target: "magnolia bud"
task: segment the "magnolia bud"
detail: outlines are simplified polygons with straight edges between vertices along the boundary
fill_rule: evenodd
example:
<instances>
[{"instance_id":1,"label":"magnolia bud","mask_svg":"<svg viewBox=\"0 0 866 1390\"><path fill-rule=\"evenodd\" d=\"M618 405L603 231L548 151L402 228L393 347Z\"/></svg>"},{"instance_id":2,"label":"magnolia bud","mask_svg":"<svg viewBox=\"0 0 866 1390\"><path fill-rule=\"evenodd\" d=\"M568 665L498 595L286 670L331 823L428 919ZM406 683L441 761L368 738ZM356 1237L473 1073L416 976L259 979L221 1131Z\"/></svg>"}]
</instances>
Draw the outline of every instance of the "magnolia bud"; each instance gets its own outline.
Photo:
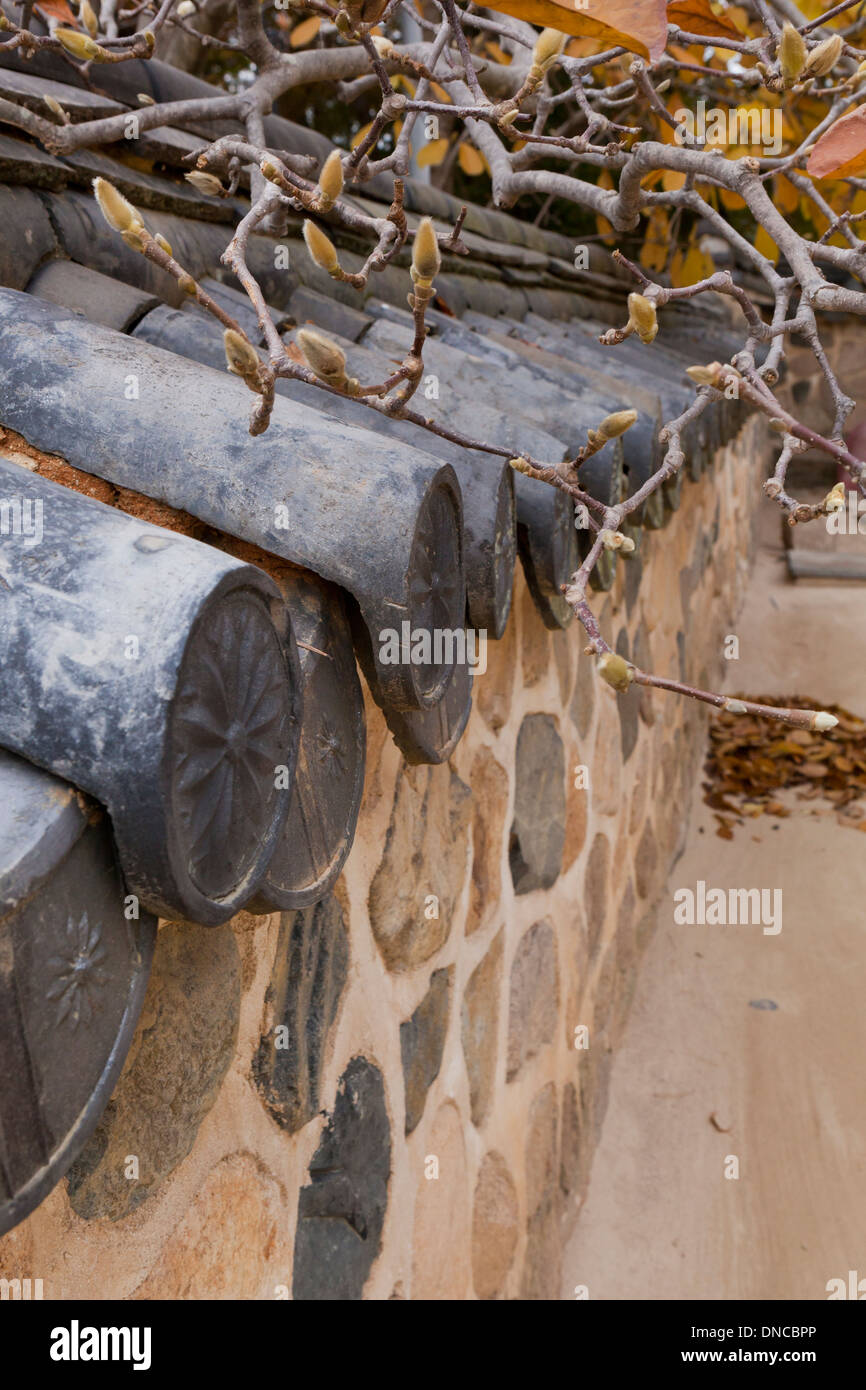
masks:
<instances>
[{"instance_id":1,"label":"magnolia bud","mask_svg":"<svg viewBox=\"0 0 866 1390\"><path fill-rule=\"evenodd\" d=\"M100 177L93 179L93 190L102 215L113 229L120 232L133 232L142 228L143 224L139 213L110 182Z\"/></svg>"},{"instance_id":2,"label":"magnolia bud","mask_svg":"<svg viewBox=\"0 0 866 1390\"><path fill-rule=\"evenodd\" d=\"M79 8L79 17L87 30L91 38L95 39L98 32L98 23L96 15L88 1L89 0L81 0Z\"/></svg>"},{"instance_id":3,"label":"magnolia bud","mask_svg":"<svg viewBox=\"0 0 866 1390\"><path fill-rule=\"evenodd\" d=\"M154 48L156 40L155 35L152 30L149 29L144 31L144 38L148 47L152 50Z\"/></svg>"},{"instance_id":4,"label":"magnolia bud","mask_svg":"<svg viewBox=\"0 0 866 1390\"><path fill-rule=\"evenodd\" d=\"M197 286L195 281L190 274L185 272L178 278L178 285L182 292L193 297L197 294Z\"/></svg>"},{"instance_id":5,"label":"magnolia bud","mask_svg":"<svg viewBox=\"0 0 866 1390\"><path fill-rule=\"evenodd\" d=\"M605 441L613 439L625 433L637 421L637 412L631 409L610 414L603 419L598 428L598 432Z\"/></svg>"},{"instance_id":6,"label":"magnolia bud","mask_svg":"<svg viewBox=\"0 0 866 1390\"><path fill-rule=\"evenodd\" d=\"M60 102L52 96L49 95L44 97L45 104L50 110L62 120L66 123L67 117L66 113Z\"/></svg>"},{"instance_id":7,"label":"magnolia bud","mask_svg":"<svg viewBox=\"0 0 866 1390\"><path fill-rule=\"evenodd\" d=\"M173 257L173 251L171 245L163 235L157 233L154 238L156 243L168 256Z\"/></svg>"},{"instance_id":8,"label":"magnolia bud","mask_svg":"<svg viewBox=\"0 0 866 1390\"><path fill-rule=\"evenodd\" d=\"M804 76L811 77L819 77L827 75L835 65L841 55L844 45L841 35L836 34L819 43L810 53L804 66Z\"/></svg>"},{"instance_id":9,"label":"magnolia bud","mask_svg":"<svg viewBox=\"0 0 866 1390\"><path fill-rule=\"evenodd\" d=\"M144 93L137 93L137 99L140 105L144 106L155 105L154 98L148 94Z\"/></svg>"},{"instance_id":10,"label":"magnolia bud","mask_svg":"<svg viewBox=\"0 0 866 1390\"><path fill-rule=\"evenodd\" d=\"M334 149L326 160L320 173L318 186L320 206L325 210L329 209L340 195L344 185L342 162L339 151Z\"/></svg>"},{"instance_id":11,"label":"magnolia bud","mask_svg":"<svg viewBox=\"0 0 866 1390\"><path fill-rule=\"evenodd\" d=\"M810 729L817 732L827 732L838 724L838 719L834 716L826 712L821 711L814 714L810 722Z\"/></svg>"},{"instance_id":12,"label":"magnolia bud","mask_svg":"<svg viewBox=\"0 0 866 1390\"><path fill-rule=\"evenodd\" d=\"M841 511L844 507L846 490L844 482L839 481L823 499L822 508L825 514L832 514Z\"/></svg>"},{"instance_id":13,"label":"magnolia bud","mask_svg":"<svg viewBox=\"0 0 866 1390\"><path fill-rule=\"evenodd\" d=\"M506 113L499 118L499 126L509 127L514 124L519 114L520 114L517 108Z\"/></svg>"},{"instance_id":14,"label":"magnolia bud","mask_svg":"<svg viewBox=\"0 0 866 1390\"><path fill-rule=\"evenodd\" d=\"M622 656L612 652L606 652L599 657L597 670L599 674L612 688L621 693L627 691L634 678L633 669Z\"/></svg>"},{"instance_id":15,"label":"magnolia bud","mask_svg":"<svg viewBox=\"0 0 866 1390\"><path fill-rule=\"evenodd\" d=\"M523 473L527 472L530 466L527 460L522 457L517 457L509 459L509 466L519 472Z\"/></svg>"},{"instance_id":16,"label":"magnolia bud","mask_svg":"<svg viewBox=\"0 0 866 1390\"><path fill-rule=\"evenodd\" d=\"M393 52L394 46L393 41L383 36L371 35L372 42L378 53L381 59L387 59Z\"/></svg>"},{"instance_id":17,"label":"magnolia bud","mask_svg":"<svg viewBox=\"0 0 866 1390\"><path fill-rule=\"evenodd\" d=\"M544 73L550 68L564 47L566 40L566 35L553 28L545 28L537 40L533 50L533 63Z\"/></svg>"},{"instance_id":18,"label":"magnolia bud","mask_svg":"<svg viewBox=\"0 0 866 1390\"><path fill-rule=\"evenodd\" d=\"M315 375L328 384L343 387L346 382L346 358L341 348L327 337L311 329L302 329L297 334L297 342L308 364Z\"/></svg>"},{"instance_id":19,"label":"magnolia bud","mask_svg":"<svg viewBox=\"0 0 866 1390\"><path fill-rule=\"evenodd\" d=\"M714 362L705 366L693 366L686 369L686 373L698 386L716 386L721 372L721 364Z\"/></svg>"},{"instance_id":20,"label":"magnolia bud","mask_svg":"<svg viewBox=\"0 0 866 1390\"><path fill-rule=\"evenodd\" d=\"M225 191L219 178L213 174L197 170L184 173L186 180L201 193L212 196L221 196Z\"/></svg>"},{"instance_id":21,"label":"magnolia bud","mask_svg":"<svg viewBox=\"0 0 866 1390\"><path fill-rule=\"evenodd\" d=\"M255 375L260 365L260 361L256 352L247 340L239 333L232 329L226 329L224 333L224 348L228 370L237 375L244 377Z\"/></svg>"},{"instance_id":22,"label":"magnolia bud","mask_svg":"<svg viewBox=\"0 0 866 1390\"><path fill-rule=\"evenodd\" d=\"M121 231L121 236L125 243L131 247L136 252L143 253L144 249L144 240L141 231L144 228L131 228L133 229Z\"/></svg>"},{"instance_id":23,"label":"magnolia bud","mask_svg":"<svg viewBox=\"0 0 866 1390\"><path fill-rule=\"evenodd\" d=\"M336 249L327 235L313 221L305 220L303 227L303 235L308 250L314 262L320 267L332 275L339 270L339 262Z\"/></svg>"},{"instance_id":24,"label":"magnolia bud","mask_svg":"<svg viewBox=\"0 0 866 1390\"><path fill-rule=\"evenodd\" d=\"M265 179L272 182L279 182L282 176L278 168L271 160L263 159L260 165L260 171Z\"/></svg>"},{"instance_id":25,"label":"magnolia bud","mask_svg":"<svg viewBox=\"0 0 866 1390\"><path fill-rule=\"evenodd\" d=\"M425 216L420 222L414 237L412 264L418 278L416 282L426 286L430 285L441 267L441 257L435 231L431 219Z\"/></svg>"},{"instance_id":26,"label":"magnolia bud","mask_svg":"<svg viewBox=\"0 0 866 1390\"><path fill-rule=\"evenodd\" d=\"M781 71L786 85L793 85L802 73L807 60L807 49L805 41L802 35L790 22L786 22L783 27L782 35L777 51Z\"/></svg>"},{"instance_id":27,"label":"magnolia bud","mask_svg":"<svg viewBox=\"0 0 866 1390\"><path fill-rule=\"evenodd\" d=\"M98 56L102 51L92 38L73 30L57 27L54 31L53 35L72 56L82 60L91 59Z\"/></svg>"},{"instance_id":28,"label":"magnolia bud","mask_svg":"<svg viewBox=\"0 0 866 1390\"><path fill-rule=\"evenodd\" d=\"M732 697L725 698L722 708L725 712L733 714L745 714L748 712L745 704L741 701Z\"/></svg>"},{"instance_id":29,"label":"magnolia bud","mask_svg":"<svg viewBox=\"0 0 866 1390\"><path fill-rule=\"evenodd\" d=\"M196 13L196 6L192 0L182 0L178 6L176 12L177 17L182 18L186 18Z\"/></svg>"},{"instance_id":30,"label":"magnolia bud","mask_svg":"<svg viewBox=\"0 0 866 1390\"><path fill-rule=\"evenodd\" d=\"M653 341L658 332L658 326L656 309L653 302L639 293L632 293L628 296L629 322L643 342L648 344Z\"/></svg>"}]
</instances>

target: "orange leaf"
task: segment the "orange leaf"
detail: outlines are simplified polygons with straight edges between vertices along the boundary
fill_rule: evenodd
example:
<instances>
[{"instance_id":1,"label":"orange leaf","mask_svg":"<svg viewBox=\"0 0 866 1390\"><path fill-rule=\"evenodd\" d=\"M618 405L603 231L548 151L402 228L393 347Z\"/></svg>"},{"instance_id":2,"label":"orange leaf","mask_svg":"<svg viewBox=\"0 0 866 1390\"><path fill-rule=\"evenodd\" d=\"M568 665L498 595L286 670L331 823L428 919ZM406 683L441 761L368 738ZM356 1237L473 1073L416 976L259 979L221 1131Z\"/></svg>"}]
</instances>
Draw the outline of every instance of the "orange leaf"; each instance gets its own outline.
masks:
<instances>
[{"instance_id":1,"label":"orange leaf","mask_svg":"<svg viewBox=\"0 0 866 1390\"><path fill-rule=\"evenodd\" d=\"M497 0L487 8L535 24L552 27L563 33L578 37L587 36L603 39L607 45L622 46L656 62L664 52L667 34L667 0L585 0L577 10L573 1L559 0Z\"/></svg>"},{"instance_id":2,"label":"orange leaf","mask_svg":"<svg viewBox=\"0 0 866 1390\"><path fill-rule=\"evenodd\" d=\"M833 175L845 176L861 163L866 152L866 104L862 104L835 122L819 139L810 154L806 171L815 178L823 178Z\"/></svg>"},{"instance_id":3,"label":"orange leaf","mask_svg":"<svg viewBox=\"0 0 866 1390\"><path fill-rule=\"evenodd\" d=\"M757 232L754 242L755 249L774 264L777 262L779 255L779 250L776 244L769 234L763 226L759 226Z\"/></svg>"},{"instance_id":4,"label":"orange leaf","mask_svg":"<svg viewBox=\"0 0 866 1390\"><path fill-rule=\"evenodd\" d=\"M293 29L290 35L290 44L292 48L299 48L312 41L318 33L322 22L320 16L314 16L304 20Z\"/></svg>"},{"instance_id":5,"label":"orange leaf","mask_svg":"<svg viewBox=\"0 0 866 1390\"><path fill-rule=\"evenodd\" d=\"M713 38L730 37L740 41L743 35L727 17L718 15L714 12L709 0L670 0L667 11L667 20L687 32Z\"/></svg>"},{"instance_id":6,"label":"orange leaf","mask_svg":"<svg viewBox=\"0 0 866 1390\"><path fill-rule=\"evenodd\" d=\"M487 167L486 161L481 153L472 145L464 141L460 146L458 153L458 161L462 170L467 176L474 177L484 173Z\"/></svg>"},{"instance_id":7,"label":"orange leaf","mask_svg":"<svg viewBox=\"0 0 866 1390\"><path fill-rule=\"evenodd\" d=\"M351 148L354 149L360 145L372 128L373 122L371 121L359 129L352 137L350 143Z\"/></svg>"},{"instance_id":8,"label":"orange leaf","mask_svg":"<svg viewBox=\"0 0 866 1390\"><path fill-rule=\"evenodd\" d=\"M78 30L81 26L72 11L66 0L44 0L34 7L45 19L52 19L57 21L61 27L68 27Z\"/></svg>"},{"instance_id":9,"label":"orange leaf","mask_svg":"<svg viewBox=\"0 0 866 1390\"><path fill-rule=\"evenodd\" d=\"M416 162L419 167L435 167L442 163L447 153L449 146L449 139L443 138L425 143L418 152Z\"/></svg>"}]
</instances>

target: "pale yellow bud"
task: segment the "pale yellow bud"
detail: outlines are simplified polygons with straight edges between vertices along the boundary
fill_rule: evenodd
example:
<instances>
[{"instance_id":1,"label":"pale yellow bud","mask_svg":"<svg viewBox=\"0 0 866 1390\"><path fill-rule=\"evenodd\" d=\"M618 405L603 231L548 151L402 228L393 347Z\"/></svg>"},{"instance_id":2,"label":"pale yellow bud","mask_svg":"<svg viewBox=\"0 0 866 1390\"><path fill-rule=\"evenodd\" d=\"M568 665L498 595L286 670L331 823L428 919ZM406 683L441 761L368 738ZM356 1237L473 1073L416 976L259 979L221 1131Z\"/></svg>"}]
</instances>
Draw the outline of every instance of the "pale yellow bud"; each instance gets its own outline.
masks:
<instances>
[{"instance_id":1,"label":"pale yellow bud","mask_svg":"<svg viewBox=\"0 0 866 1390\"><path fill-rule=\"evenodd\" d=\"M598 432L606 441L615 438L626 432L637 421L637 412L632 409L614 413L604 418L598 428Z\"/></svg>"},{"instance_id":2,"label":"pale yellow bud","mask_svg":"<svg viewBox=\"0 0 866 1390\"><path fill-rule=\"evenodd\" d=\"M219 178L213 174L202 171L194 170L185 173L184 178L201 193L211 196L221 196L225 191Z\"/></svg>"},{"instance_id":3,"label":"pale yellow bud","mask_svg":"<svg viewBox=\"0 0 866 1390\"><path fill-rule=\"evenodd\" d=\"M197 294L197 286L195 281L190 274L185 272L178 278L178 285L182 292L193 297Z\"/></svg>"},{"instance_id":4,"label":"pale yellow bud","mask_svg":"<svg viewBox=\"0 0 866 1390\"><path fill-rule=\"evenodd\" d=\"M515 109L508 112L499 118L499 126L509 127L514 124L519 114L519 110Z\"/></svg>"},{"instance_id":5,"label":"pale yellow bud","mask_svg":"<svg viewBox=\"0 0 866 1390\"><path fill-rule=\"evenodd\" d=\"M137 100L140 105L145 106L155 105L155 101L153 97L145 93L137 93Z\"/></svg>"},{"instance_id":6,"label":"pale yellow bud","mask_svg":"<svg viewBox=\"0 0 866 1390\"><path fill-rule=\"evenodd\" d=\"M509 466L519 472L526 473L530 466L527 460L521 457L514 457L509 460Z\"/></svg>"},{"instance_id":7,"label":"pale yellow bud","mask_svg":"<svg viewBox=\"0 0 866 1390\"><path fill-rule=\"evenodd\" d=\"M100 177L93 179L93 190L102 215L113 229L120 232L133 232L142 228L143 224L140 214L123 196L114 185Z\"/></svg>"},{"instance_id":8,"label":"pale yellow bud","mask_svg":"<svg viewBox=\"0 0 866 1390\"><path fill-rule=\"evenodd\" d=\"M820 711L815 713L810 722L810 729L817 732L827 732L838 724L838 719L827 712Z\"/></svg>"},{"instance_id":9,"label":"pale yellow bud","mask_svg":"<svg viewBox=\"0 0 866 1390\"><path fill-rule=\"evenodd\" d=\"M173 257L173 251L171 245L163 235L157 233L154 239L156 243L168 256Z\"/></svg>"},{"instance_id":10,"label":"pale yellow bud","mask_svg":"<svg viewBox=\"0 0 866 1390\"><path fill-rule=\"evenodd\" d=\"M748 712L745 704L741 701L732 697L726 698L722 706L723 710L732 714L745 714Z\"/></svg>"},{"instance_id":11,"label":"pale yellow bud","mask_svg":"<svg viewBox=\"0 0 866 1390\"><path fill-rule=\"evenodd\" d=\"M844 44L841 35L836 34L828 38L816 46L809 55L805 64L803 75L809 77L819 77L827 75L835 65L841 55Z\"/></svg>"},{"instance_id":12,"label":"pale yellow bud","mask_svg":"<svg viewBox=\"0 0 866 1390\"><path fill-rule=\"evenodd\" d=\"M644 343L648 344L653 341L658 331L657 313L653 302L639 293L631 293L628 297L629 320L630 324Z\"/></svg>"},{"instance_id":13,"label":"pale yellow bud","mask_svg":"<svg viewBox=\"0 0 866 1390\"><path fill-rule=\"evenodd\" d=\"M533 50L533 63L544 72L550 68L563 49L566 41L566 35L553 28L545 28L537 40Z\"/></svg>"},{"instance_id":14,"label":"pale yellow bud","mask_svg":"<svg viewBox=\"0 0 866 1390\"><path fill-rule=\"evenodd\" d=\"M99 56L102 52L98 44L90 37L73 30L57 27L54 31L53 35L72 56L81 60L92 59Z\"/></svg>"},{"instance_id":15,"label":"pale yellow bud","mask_svg":"<svg viewBox=\"0 0 866 1390\"><path fill-rule=\"evenodd\" d=\"M305 220L303 227L303 234L307 248L314 262L320 267L332 275L339 270L339 262L336 249L327 235L313 221Z\"/></svg>"},{"instance_id":16,"label":"pale yellow bud","mask_svg":"<svg viewBox=\"0 0 866 1390\"><path fill-rule=\"evenodd\" d=\"M98 32L98 23L96 15L88 0L81 0L79 8L79 17L87 30L91 38L95 39Z\"/></svg>"},{"instance_id":17,"label":"pale yellow bud","mask_svg":"<svg viewBox=\"0 0 866 1390\"><path fill-rule=\"evenodd\" d=\"M599 534L599 538L602 542L604 550L629 554L634 551L635 547L633 540L619 532L604 528Z\"/></svg>"},{"instance_id":18,"label":"pale yellow bud","mask_svg":"<svg viewBox=\"0 0 866 1390\"><path fill-rule=\"evenodd\" d=\"M697 384L701 386L717 386L721 369L721 364L714 362L705 366L693 366L686 369L686 374Z\"/></svg>"},{"instance_id":19,"label":"pale yellow bud","mask_svg":"<svg viewBox=\"0 0 866 1390\"><path fill-rule=\"evenodd\" d=\"M783 27L782 36L777 51L782 75L786 85L793 85L803 72L807 59L807 49L805 41L802 35L790 22L786 22Z\"/></svg>"},{"instance_id":20,"label":"pale yellow bud","mask_svg":"<svg viewBox=\"0 0 866 1390\"><path fill-rule=\"evenodd\" d=\"M373 44L381 58L386 59L392 54L394 47L393 41L383 36L374 35L371 36Z\"/></svg>"},{"instance_id":21,"label":"pale yellow bud","mask_svg":"<svg viewBox=\"0 0 866 1390\"><path fill-rule=\"evenodd\" d=\"M247 340L239 333L232 329L226 329L224 333L224 348L228 370L242 377L248 377L256 374L260 365L260 361L256 352Z\"/></svg>"},{"instance_id":22,"label":"pale yellow bud","mask_svg":"<svg viewBox=\"0 0 866 1390\"><path fill-rule=\"evenodd\" d=\"M823 501L822 507L825 514L831 514L839 512L844 508L845 502L846 490L844 482L838 482L826 496Z\"/></svg>"},{"instance_id":23,"label":"pale yellow bud","mask_svg":"<svg viewBox=\"0 0 866 1390\"><path fill-rule=\"evenodd\" d=\"M264 178L272 182L278 182L282 177L276 165L271 161L267 159L263 159L260 165L260 170Z\"/></svg>"},{"instance_id":24,"label":"pale yellow bud","mask_svg":"<svg viewBox=\"0 0 866 1390\"><path fill-rule=\"evenodd\" d=\"M120 233L123 240L129 246L136 252L143 253L144 249L144 240L141 234L142 228L133 228L129 230L125 230Z\"/></svg>"},{"instance_id":25,"label":"pale yellow bud","mask_svg":"<svg viewBox=\"0 0 866 1390\"><path fill-rule=\"evenodd\" d=\"M186 18L196 13L196 5L190 0L181 0L181 3L177 6L176 15L180 18Z\"/></svg>"},{"instance_id":26,"label":"pale yellow bud","mask_svg":"<svg viewBox=\"0 0 866 1390\"><path fill-rule=\"evenodd\" d=\"M346 358L341 348L327 337L311 329L302 329L297 334L297 342L308 364L315 375L330 385L343 386L346 382Z\"/></svg>"},{"instance_id":27,"label":"pale yellow bud","mask_svg":"<svg viewBox=\"0 0 866 1390\"><path fill-rule=\"evenodd\" d=\"M598 673L613 689L621 693L627 691L634 678L633 668L628 664L622 656L612 652L605 652L598 660Z\"/></svg>"},{"instance_id":28,"label":"pale yellow bud","mask_svg":"<svg viewBox=\"0 0 866 1390\"><path fill-rule=\"evenodd\" d=\"M60 102L54 97L49 95L44 97L45 104L50 110L62 120L66 123L67 117L66 113Z\"/></svg>"},{"instance_id":29,"label":"pale yellow bud","mask_svg":"<svg viewBox=\"0 0 866 1390\"><path fill-rule=\"evenodd\" d=\"M320 204L325 210L329 209L339 197L343 189L344 181L341 155L338 150L333 150L326 160L320 173L318 187Z\"/></svg>"},{"instance_id":30,"label":"pale yellow bud","mask_svg":"<svg viewBox=\"0 0 866 1390\"><path fill-rule=\"evenodd\" d=\"M441 258L438 242L432 221L428 216L420 221L414 238L412 264L420 283L429 287L441 267Z\"/></svg>"}]
</instances>

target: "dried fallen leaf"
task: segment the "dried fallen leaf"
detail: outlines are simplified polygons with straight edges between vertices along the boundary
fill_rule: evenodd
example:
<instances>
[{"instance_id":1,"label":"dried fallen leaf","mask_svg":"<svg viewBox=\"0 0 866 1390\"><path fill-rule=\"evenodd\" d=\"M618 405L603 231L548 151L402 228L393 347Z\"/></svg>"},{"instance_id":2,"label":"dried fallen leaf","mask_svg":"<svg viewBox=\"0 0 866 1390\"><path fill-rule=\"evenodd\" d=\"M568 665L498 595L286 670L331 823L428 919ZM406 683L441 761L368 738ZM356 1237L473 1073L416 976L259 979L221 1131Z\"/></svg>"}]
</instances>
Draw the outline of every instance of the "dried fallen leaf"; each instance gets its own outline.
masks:
<instances>
[{"instance_id":1,"label":"dried fallen leaf","mask_svg":"<svg viewBox=\"0 0 866 1390\"><path fill-rule=\"evenodd\" d=\"M497 0L487 8L538 25L551 27L569 35L601 38L608 45L620 45L656 62L664 52L667 35L667 0L581 0L580 8L560 0Z\"/></svg>"}]
</instances>

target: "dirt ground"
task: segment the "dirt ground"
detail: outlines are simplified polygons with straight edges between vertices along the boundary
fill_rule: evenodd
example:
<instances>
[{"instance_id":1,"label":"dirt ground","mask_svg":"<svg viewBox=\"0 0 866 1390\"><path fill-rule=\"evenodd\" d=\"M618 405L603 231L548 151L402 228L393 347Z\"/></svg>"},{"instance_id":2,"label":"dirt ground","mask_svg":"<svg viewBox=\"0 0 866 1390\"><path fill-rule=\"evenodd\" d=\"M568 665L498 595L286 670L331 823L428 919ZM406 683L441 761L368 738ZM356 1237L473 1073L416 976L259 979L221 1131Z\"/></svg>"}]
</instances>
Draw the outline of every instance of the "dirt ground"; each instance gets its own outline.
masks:
<instances>
[{"instance_id":1,"label":"dirt ground","mask_svg":"<svg viewBox=\"0 0 866 1390\"><path fill-rule=\"evenodd\" d=\"M614 1063L609 1107L586 1201L564 1259L563 1298L575 1298L575 1285L586 1285L591 1299L827 1299L827 1281L866 1270L866 834L839 826L824 802L799 803L788 820L762 816L723 841L696 784L686 851L673 869L642 969L625 1038ZM749 601L735 628L741 659L730 663L726 688L732 691L807 695L866 714L866 590L863 585L789 583L777 524L767 520ZM674 925L674 892L700 881L709 887L782 889L782 930L773 936L757 925Z\"/></svg>"}]
</instances>

